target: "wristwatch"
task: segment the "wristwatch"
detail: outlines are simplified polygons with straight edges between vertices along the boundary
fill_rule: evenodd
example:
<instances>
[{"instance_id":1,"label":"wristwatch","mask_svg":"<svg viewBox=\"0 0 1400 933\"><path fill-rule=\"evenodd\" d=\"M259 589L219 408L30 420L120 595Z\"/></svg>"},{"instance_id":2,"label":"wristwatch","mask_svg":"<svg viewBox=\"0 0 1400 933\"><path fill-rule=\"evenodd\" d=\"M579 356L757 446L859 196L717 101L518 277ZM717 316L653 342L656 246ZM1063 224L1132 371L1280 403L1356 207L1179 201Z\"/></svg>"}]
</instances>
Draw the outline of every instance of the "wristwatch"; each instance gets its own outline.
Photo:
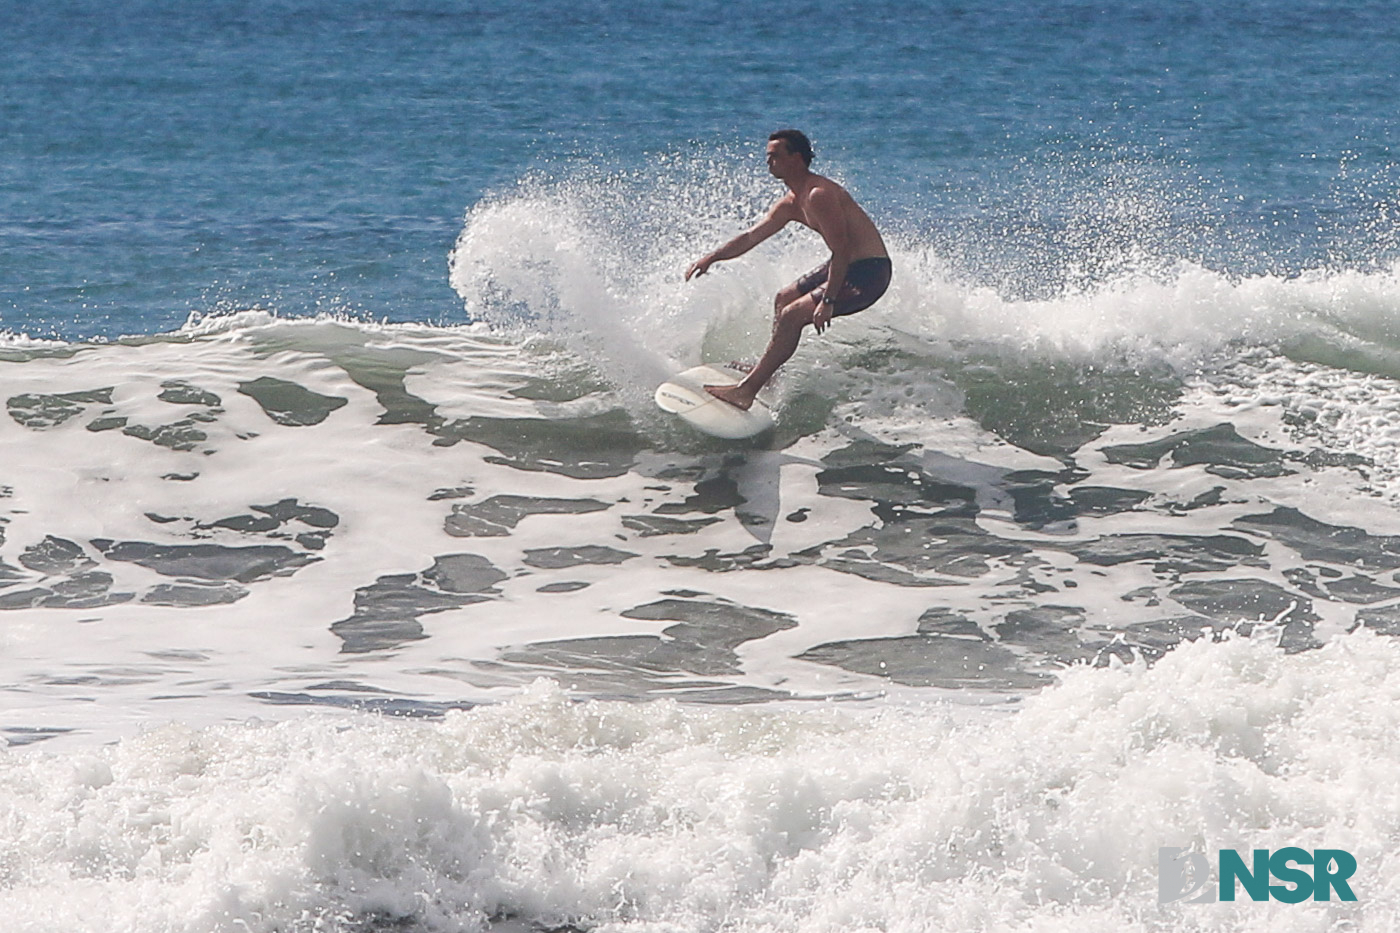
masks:
<instances>
[{"instance_id":1,"label":"wristwatch","mask_svg":"<svg viewBox=\"0 0 1400 933\"><path fill-rule=\"evenodd\" d=\"M825 294L821 300L821 304L834 306L835 302L835 298L829 294Z\"/></svg>"}]
</instances>

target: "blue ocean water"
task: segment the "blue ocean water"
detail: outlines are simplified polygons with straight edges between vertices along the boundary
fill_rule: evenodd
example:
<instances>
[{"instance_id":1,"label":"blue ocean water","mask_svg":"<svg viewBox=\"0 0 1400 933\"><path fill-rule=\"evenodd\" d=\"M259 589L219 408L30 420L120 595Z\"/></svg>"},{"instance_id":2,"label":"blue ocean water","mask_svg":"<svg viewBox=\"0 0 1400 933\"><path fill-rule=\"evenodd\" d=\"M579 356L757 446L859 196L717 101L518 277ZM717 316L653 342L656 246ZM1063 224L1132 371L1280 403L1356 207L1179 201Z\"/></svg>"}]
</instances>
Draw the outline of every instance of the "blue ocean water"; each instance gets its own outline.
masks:
<instances>
[{"instance_id":1,"label":"blue ocean water","mask_svg":"<svg viewBox=\"0 0 1400 933\"><path fill-rule=\"evenodd\" d=\"M1257 0L1223 7L1205 2L832 4L533 2L268 2L191 4L168 2L6 4L0 36L0 218L0 319L9 331L67 338L160 332L179 326L190 312L261 305L290 316L337 310L390 321L462 322L466 313L446 283L445 259L468 208L531 173L566 177L580 161L648 174L665 154L753 148L781 125L803 126L816 141L823 167L841 173L887 222L964 252L973 273L1006 281L1008 264L1031 280L1086 196L1129 175L1166 224L1130 231L1167 258L1205 258L1234 273L1374 262L1394 256L1396 22L1389 4Z\"/></svg>"},{"instance_id":2,"label":"blue ocean water","mask_svg":"<svg viewBox=\"0 0 1400 933\"><path fill-rule=\"evenodd\" d=\"M739 931L1392 931L1400 921L1400 746L1400 179L1396 16L1385 2L860 3L220 0L0 2L0 904L4 927L32 933ZM791 231L687 284L685 266L752 222L780 191L762 162L769 132L799 126L885 232L896 274L880 303L804 343L771 388L775 430L736 444L701 436L653 405L654 386L682 366L752 357L764 346L773 292L823 258L815 236ZM1341 848L1356 857L1355 903L1161 903L1160 848L1219 849Z\"/></svg>"}]
</instances>

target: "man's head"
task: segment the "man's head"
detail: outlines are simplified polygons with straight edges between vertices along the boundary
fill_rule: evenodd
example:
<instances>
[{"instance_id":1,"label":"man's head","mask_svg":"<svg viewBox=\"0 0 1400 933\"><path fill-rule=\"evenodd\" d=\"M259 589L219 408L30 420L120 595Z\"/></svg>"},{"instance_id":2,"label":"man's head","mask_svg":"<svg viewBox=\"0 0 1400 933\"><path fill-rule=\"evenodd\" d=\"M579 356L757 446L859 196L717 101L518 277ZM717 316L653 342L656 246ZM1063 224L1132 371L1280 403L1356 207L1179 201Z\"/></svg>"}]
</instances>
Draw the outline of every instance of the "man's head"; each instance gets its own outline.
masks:
<instances>
[{"instance_id":1,"label":"man's head","mask_svg":"<svg viewBox=\"0 0 1400 933\"><path fill-rule=\"evenodd\" d=\"M811 144L806 135L795 129L782 129L770 135L767 147L767 160L770 171L776 176L782 177L789 174L798 166L798 159L803 169L810 167L813 157Z\"/></svg>"}]
</instances>

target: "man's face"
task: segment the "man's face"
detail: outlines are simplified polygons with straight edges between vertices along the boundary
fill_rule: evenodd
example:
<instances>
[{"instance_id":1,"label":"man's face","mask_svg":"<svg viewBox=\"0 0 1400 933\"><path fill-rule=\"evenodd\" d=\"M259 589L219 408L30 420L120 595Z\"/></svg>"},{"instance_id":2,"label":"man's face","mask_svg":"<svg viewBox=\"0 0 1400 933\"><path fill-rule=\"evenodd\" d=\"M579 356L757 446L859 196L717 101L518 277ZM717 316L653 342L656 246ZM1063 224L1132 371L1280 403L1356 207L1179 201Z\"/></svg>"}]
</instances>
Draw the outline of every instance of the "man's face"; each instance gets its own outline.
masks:
<instances>
[{"instance_id":1,"label":"man's face","mask_svg":"<svg viewBox=\"0 0 1400 933\"><path fill-rule=\"evenodd\" d=\"M776 177L782 178L791 173L794 166L794 160L801 162L801 156L797 153L790 151L785 140L771 140L767 143L766 152L766 160L770 173Z\"/></svg>"}]
</instances>

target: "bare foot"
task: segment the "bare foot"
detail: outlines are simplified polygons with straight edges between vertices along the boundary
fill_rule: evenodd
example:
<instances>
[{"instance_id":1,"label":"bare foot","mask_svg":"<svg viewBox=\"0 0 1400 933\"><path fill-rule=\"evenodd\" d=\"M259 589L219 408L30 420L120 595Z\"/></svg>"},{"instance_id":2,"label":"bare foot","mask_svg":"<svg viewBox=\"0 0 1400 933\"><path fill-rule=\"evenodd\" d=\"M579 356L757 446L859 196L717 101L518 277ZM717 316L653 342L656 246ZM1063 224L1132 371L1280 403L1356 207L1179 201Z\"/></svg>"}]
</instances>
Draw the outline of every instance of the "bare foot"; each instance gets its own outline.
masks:
<instances>
[{"instance_id":1,"label":"bare foot","mask_svg":"<svg viewBox=\"0 0 1400 933\"><path fill-rule=\"evenodd\" d=\"M729 385L725 386L715 385L705 385L705 390L719 399L745 411L749 409L753 402L753 397L745 393L740 385Z\"/></svg>"}]
</instances>

